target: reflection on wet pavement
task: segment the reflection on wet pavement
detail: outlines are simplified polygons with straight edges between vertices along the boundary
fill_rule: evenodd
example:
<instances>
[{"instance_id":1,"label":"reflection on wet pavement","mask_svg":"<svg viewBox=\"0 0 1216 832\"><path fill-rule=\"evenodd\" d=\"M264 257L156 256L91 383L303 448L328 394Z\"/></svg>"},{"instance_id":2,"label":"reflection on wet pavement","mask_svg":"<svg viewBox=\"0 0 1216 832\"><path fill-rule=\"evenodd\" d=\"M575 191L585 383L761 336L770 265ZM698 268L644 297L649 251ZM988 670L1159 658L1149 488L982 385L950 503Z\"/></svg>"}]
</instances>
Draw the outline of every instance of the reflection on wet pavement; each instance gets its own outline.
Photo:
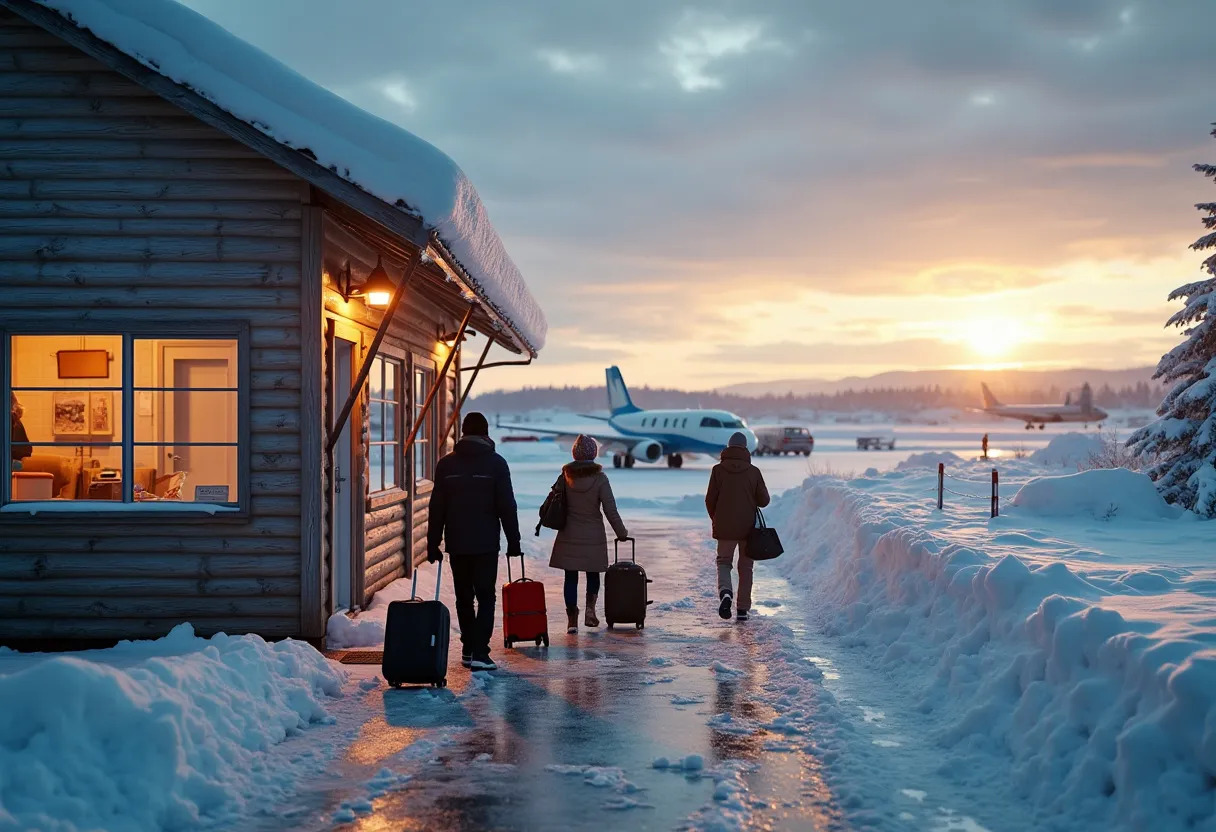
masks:
<instances>
[{"instance_id":1,"label":"reflection on wet pavement","mask_svg":"<svg viewBox=\"0 0 1216 832\"><path fill-rule=\"evenodd\" d=\"M553 631L552 610L561 609L560 582L546 575L552 647L495 651L501 670L476 676L454 665L447 690L379 688L365 695L373 716L359 729L334 776L346 783L346 793L331 796L325 810L313 813L314 825L293 823L292 828L479 830L671 829L684 827L697 813L731 805L717 767L745 765L748 828L801 830L840 827L840 814L816 759L802 751L802 744L765 728L777 718L766 656L752 629L716 618L712 602L712 550L678 524L639 523L638 538L656 542L638 556L653 580L652 597L659 601L688 598L709 600L653 613L644 630L582 630L573 637ZM370 808L341 823L341 809L355 805L360 786L385 768L409 779L366 802ZM658 757L680 760L700 754L704 770L662 770L651 765ZM676 548L681 541L703 548L704 563L689 568L689 552ZM689 582L702 571L701 586Z\"/></svg>"}]
</instances>

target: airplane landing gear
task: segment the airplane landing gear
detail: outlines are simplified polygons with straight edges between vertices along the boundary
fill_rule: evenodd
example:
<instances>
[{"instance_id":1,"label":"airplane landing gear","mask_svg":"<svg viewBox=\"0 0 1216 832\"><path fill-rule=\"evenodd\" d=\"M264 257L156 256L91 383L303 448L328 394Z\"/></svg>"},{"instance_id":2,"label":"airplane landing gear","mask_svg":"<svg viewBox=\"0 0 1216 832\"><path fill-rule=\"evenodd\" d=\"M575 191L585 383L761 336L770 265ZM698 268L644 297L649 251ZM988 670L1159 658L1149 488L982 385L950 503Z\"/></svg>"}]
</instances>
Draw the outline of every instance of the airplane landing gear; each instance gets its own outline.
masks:
<instances>
[{"instance_id":1,"label":"airplane landing gear","mask_svg":"<svg viewBox=\"0 0 1216 832\"><path fill-rule=\"evenodd\" d=\"M1037 428L1041 431L1045 430L1045 424L1040 424Z\"/></svg>"},{"instance_id":2,"label":"airplane landing gear","mask_svg":"<svg viewBox=\"0 0 1216 832\"><path fill-rule=\"evenodd\" d=\"M626 468L633 468L636 462L635 458L631 455L626 455L624 459L624 464Z\"/></svg>"},{"instance_id":3,"label":"airplane landing gear","mask_svg":"<svg viewBox=\"0 0 1216 832\"><path fill-rule=\"evenodd\" d=\"M669 468L681 468L683 464L683 459L681 454L669 454L667 458L667 463Z\"/></svg>"},{"instance_id":4,"label":"airplane landing gear","mask_svg":"<svg viewBox=\"0 0 1216 832\"><path fill-rule=\"evenodd\" d=\"M612 460L613 467L618 469L622 467L623 461L623 455L618 453L614 453Z\"/></svg>"}]
</instances>

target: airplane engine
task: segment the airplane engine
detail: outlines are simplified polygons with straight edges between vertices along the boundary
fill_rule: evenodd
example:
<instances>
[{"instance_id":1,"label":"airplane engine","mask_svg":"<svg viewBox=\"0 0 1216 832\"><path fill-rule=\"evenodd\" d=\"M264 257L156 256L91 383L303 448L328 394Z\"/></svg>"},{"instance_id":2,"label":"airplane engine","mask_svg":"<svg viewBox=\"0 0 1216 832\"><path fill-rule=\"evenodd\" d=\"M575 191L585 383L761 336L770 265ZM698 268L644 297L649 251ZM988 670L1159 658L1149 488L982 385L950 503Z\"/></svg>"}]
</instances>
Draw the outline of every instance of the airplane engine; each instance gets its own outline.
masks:
<instances>
[{"instance_id":1,"label":"airplane engine","mask_svg":"<svg viewBox=\"0 0 1216 832\"><path fill-rule=\"evenodd\" d=\"M656 462L662 455L662 448L661 444L653 440L643 440L634 445L630 450L630 455L636 459L648 462Z\"/></svg>"}]
</instances>

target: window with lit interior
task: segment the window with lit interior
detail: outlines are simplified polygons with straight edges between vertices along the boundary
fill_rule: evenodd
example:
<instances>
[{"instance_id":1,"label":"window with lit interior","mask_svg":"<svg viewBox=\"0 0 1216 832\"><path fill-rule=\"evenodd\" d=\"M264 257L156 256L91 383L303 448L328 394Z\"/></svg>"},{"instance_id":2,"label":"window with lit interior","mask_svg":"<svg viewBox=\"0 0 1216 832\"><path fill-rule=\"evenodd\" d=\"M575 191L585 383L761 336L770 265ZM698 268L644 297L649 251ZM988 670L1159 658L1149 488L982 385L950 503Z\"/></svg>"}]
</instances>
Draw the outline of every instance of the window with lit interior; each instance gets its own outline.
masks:
<instances>
[{"instance_id":1,"label":"window with lit interior","mask_svg":"<svg viewBox=\"0 0 1216 832\"><path fill-rule=\"evenodd\" d=\"M3 495L9 505L35 501L73 501L86 511L90 504L206 503L234 507L242 501L239 359L238 337L154 337L143 333L102 333L90 334L8 334L5 338L8 365L7 392L10 402L10 431L5 443L12 471Z\"/></svg>"}]
</instances>

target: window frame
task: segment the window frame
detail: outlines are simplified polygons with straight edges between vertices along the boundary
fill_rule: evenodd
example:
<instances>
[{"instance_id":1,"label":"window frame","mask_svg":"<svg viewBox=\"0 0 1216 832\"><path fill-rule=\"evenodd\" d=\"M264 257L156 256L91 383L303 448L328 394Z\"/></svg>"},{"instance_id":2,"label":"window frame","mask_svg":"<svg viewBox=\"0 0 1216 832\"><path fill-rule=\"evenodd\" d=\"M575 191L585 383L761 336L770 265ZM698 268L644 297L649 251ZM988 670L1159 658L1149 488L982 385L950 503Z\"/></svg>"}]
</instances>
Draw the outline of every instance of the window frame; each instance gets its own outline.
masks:
<instances>
[{"instance_id":1,"label":"window frame","mask_svg":"<svg viewBox=\"0 0 1216 832\"><path fill-rule=\"evenodd\" d=\"M62 318L27 322L0 321L0 394L12 391L12 338L23 336L121 336L121 375L118 393L121 433L120 450L124 475L122 501L73 500L71 509L39 513L36 508L23 510L28 501L12 501L10 476L0 477L0 522L18 521L41 524L74 520L126 522L195 521L206 523L246 521L251 517L251 368L250 325L248 321L186 321L170 318L127 321L81 319L67 311ZM113 509L114 505L141 505L134 500L134 480L135 458L135 341L147 339L182 340L236 340L237 357L237 500L226 503L199 503L184 501L170 509ZM0 451L10 453L11 437L6 433L0 441ZM35 507L42 501L29 501Z\"/></svg>"},{"instance_id":2,"label":"window frame","mask_svg":"<svg viewBox=\"0 0 1216 832\"><path fill-rule=\"evenodd\" d=\"M403 449L412 421L406 419L410 397L404 388L407 378L412 382L407 352L387 342L382 343L374 360L392 361L398 365L399 373L395 405L398 413L394 463L398 474L398 482L394 487L380 491L372 491L369 474L368 489L365 499L366 511L372 511L405 502L409 497L409 487L410 475L405 470L405 455ZM370 412L367 416L368 431L367 456L363 463L369 473L372 442L370 422ZM367 391L367 408L372 404L369 379L365 384Z\"/></svg>"}]
</instances>

